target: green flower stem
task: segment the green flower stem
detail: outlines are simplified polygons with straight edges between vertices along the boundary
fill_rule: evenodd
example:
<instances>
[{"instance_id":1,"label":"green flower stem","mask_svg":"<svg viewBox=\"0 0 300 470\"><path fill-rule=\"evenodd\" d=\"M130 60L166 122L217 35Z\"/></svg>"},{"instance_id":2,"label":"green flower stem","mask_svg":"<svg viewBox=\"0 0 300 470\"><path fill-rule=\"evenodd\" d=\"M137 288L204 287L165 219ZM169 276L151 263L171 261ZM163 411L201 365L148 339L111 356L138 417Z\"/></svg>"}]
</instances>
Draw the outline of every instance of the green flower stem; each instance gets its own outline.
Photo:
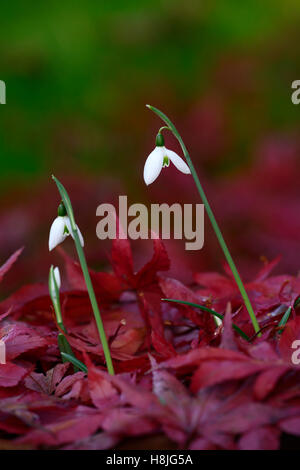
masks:
<instances>
[{"instance_id":1,"label":"green flower stem","mask_svg":"<svg viewBox=\"0 0 300 470\"><path fill-rule=\"evenodd\" d=\"M81 267L88 292L99 334L99 335L103 349L107 367L109 374L114 375L114 370L107 340L100 312L94 291L91 280L85 256L79 238L78 234L77 229L73 232L74 236L75 244Z\"/></svg>"},{"instance_id":2,"label":"green flower stem","mask_svg":"<svg viewBox=\"0 0 300 470\"><path fill-rule=\"evenodd\" d=\"M49 274L49 292L52 302L56 317L57 324L60 329L67 335L67 331L64 325L62 317L60 299L59 294L59 290L54 273L54 269L52 265ZM61 355L63 363L68 361L63 355L63 353L67 353L76 359L73 352L71 347L67 339L63 333L59 332L57 337L58 345ZM79 369L74 365L74 372L77 372Z\"/></svg>"},{"instance_id":3,"label":"green flower stem","mask_svg":"<svg viewBox=\"0 0 300 470\"><path fill-rule=\"evenodd\" d=\"M114 370L113 366L110 352L100 312L90 276L84 252L79 239L77 228L75 221L73 210L70 199L63 185L58 181L56 177L52 176L57 186L61 196L67 212L70 222L74 238L76 248L79 260L89 296L98 330L100 339L103 349L107 367L109 374L114 375Z\"/></svg>"},{"instance_id":4,"label":"green flower stem","mask_svg":"<svg viewBox=\"0 0 300 470\"><path fill-rule=\"evenodd\" d=\"M188 164L197 188L206 210L216 235L233 275L251 319L255 332L259 332L260 328L247 293L232 257L227 246L217 222L206 196L199 179L189 154L181 137L174 125L166 115L153 106L147 105L148 108L159 116L166 124L178 141Z\"/></svg>"}]
</instances>

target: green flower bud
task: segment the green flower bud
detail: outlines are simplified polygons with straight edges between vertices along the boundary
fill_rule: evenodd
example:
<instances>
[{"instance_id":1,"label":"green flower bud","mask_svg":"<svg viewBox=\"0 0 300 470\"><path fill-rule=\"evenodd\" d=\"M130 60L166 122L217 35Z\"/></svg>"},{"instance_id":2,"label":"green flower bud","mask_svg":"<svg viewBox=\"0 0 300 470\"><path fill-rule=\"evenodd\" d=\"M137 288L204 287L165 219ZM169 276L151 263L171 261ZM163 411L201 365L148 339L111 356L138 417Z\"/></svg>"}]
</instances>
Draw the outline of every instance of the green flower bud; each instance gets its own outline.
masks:
<instances>
[{"instance_id":1,"label":"green flower bud","mask_svg":"<svg viewBox=\"0 0 300 470\"><path fill-rule=\"evenodd\" d=\"M156 147L161 147L165 145L164 138L162 134L160 133L158 133L156 137L156 141L155 143Z\"/></svg>"}]
</instances>

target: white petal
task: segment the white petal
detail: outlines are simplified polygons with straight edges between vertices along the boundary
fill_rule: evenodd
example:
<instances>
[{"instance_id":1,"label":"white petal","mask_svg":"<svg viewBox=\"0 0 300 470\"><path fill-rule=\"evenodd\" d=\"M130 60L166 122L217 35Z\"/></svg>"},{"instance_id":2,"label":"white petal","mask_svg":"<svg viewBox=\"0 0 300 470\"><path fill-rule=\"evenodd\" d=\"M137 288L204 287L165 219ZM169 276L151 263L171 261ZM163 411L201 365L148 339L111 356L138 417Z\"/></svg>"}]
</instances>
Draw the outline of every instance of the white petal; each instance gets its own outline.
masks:
<instances>
[{"instance_id":1,"label":"white petal","mask_svg":"<svg viewBox=\"0 0 300 470\"><path fill-rule=\"evenodd\" d=\"M70 220L68 216L65 216L65 223L68 229L68 230L74 240L74 238L73 233ZM76 224L77 231L81 246L84 247L84 240L80 230L78 226Z\"/></svg>"},{"instance_id":2,"label":"white petal","mask_svg":"<svg viewBox=\"0 0 300 470\"><path fill-rule=\"evenodd\" d=\"M58 289L60 289L61 285L61 281L60 272L58 267L55 267L53 271L55 279Z\"/></svg>"},{"instance_id":3,"label":"white petal","mask_svg":"<svg viewBox=\"0 0 300 470\"><path fill-rule=\"evenodd\" d=\"M169 158L178 170L185 174L189 174L191 173L189 168L185 161L178 155L173 151L165 148L167 157Z\"/></svg>"},{"instance_id":4,"label":"white petal","mask_svg":"<svg viewBox=\"0 0 300 470\"><path fill-rule=\"evenodd\" d=\"M222 326L223 321L222 323L222 319L220 319L220 318L215 316L214 319L217 326L218 328L221 324Z\"/></svg>"},{"instance_id":5,"label":"white petal","mask_svg":"<svg viewBox=\"0 0 300 470\"><path fill-rule=\"evenodd\" d=\"M50 227L49 242L49 251L53 250L55 247L64 241L67 235L67 234L64 233L65 226L65 222L64 217L62 217L58 216L53 222L51 228Z\"/></svg>"},{"instance_id":6,"label":"white petal","mask_svg":"<svg viewBox=\"0 0 300 470\"><path fill-rule=\"evenodd\" d=\"M84 240L81 232L78 226L76 224L76 226L78 233L79 238L81 246L84 247Z\"/></svg>"},{"instance_id":7,"label":"white petal","mask_svg":"<svg viewBox=\"0 0 300 470\"><path fill-rule=\"evenodd\" d=\"M145 183L148 185L155 181L155 180L159 175L162 169L163 161L163 155L165 148L163 147L156 147L150 154L147 159L145 163L144 170L144 175L143 173Z\"/></svg>"}]
</instances>

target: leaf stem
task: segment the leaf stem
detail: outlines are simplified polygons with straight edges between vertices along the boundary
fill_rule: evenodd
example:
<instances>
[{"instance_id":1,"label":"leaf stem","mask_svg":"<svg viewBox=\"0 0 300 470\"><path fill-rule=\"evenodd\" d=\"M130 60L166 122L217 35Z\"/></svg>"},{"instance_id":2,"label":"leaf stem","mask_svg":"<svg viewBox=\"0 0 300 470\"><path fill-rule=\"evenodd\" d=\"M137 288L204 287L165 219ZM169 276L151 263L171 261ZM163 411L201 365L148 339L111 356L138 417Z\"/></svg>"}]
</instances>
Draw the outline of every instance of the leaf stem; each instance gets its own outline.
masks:
<instances>
[{"instance_id":1,"label":"leaf stem","mask_svg":"<svg viewBox=\"0 0 300 470\"><path fill-rule=\"evenodd\" d=\"M75 245L88 293L92 307L100 339L102 345L107 367L109 374L114 375L114 370L110 352L104 328L100 312L90 276L84 252L79 239L77 227L75 221L74 214L70 199L64 187L55 176L52 176L58 188L70 220L71 228L73 233Z\"/></svg>"},{"instance_id":2,"label":"leaf stem","mask_svg":"<svg viewBox=\"0 0 300 470\"><path fill-rule=\"evenodd\" d=\"M211 313L213 316L222 320L224 319L224 315L220 314L213 310L207 307L198 304L180 300L164 298L160 300L164 301L177 303L193 307ZM232 322L232 328L236 330L239 335L245 339L245 340L250 341L250 339L247 334L236 325Z\"/></svg>"},{"instance_id":3,"label":"leaf stem","mask_svg":"<svg viewBox=\"0 0 300 470\"><path fill-rule=\"evenodd\" d=\"M278 324L278 328L281 327L278 331L278 334L282 333L285 326L290 316L292 309L292 308L290 305L282 317L279 323Z\"/></svg>"},{"instance_id":4,"label":"leaf stem","mask_svg":"<svg viewBox=\"0 0 300 470\"><path fill-rule=\"evenodd\" d=\"M145 105L161 118L167 125L178 141L188 164L200 196L206 209L207 213L216 235L227 261L229 265L246 307L253 325L255 332L258 333L260 328L247 293L235 264L216 220L207 198L201 184L189 154L179 133L174 125L166 115L156 108L150 105Z\"/></svg>"},{"instance_id":5,"label":"leaf stem","mask_svg":"<svg viewBox=\"0 0 300 470\"><path fill-rule=\"evenodd\" d=\"M79 370L83 371L84 373L88 373L88 369L87 366L75 357L67 353L63 352L62 355L64 359L67 362L71 362L73 365L75 369L75 367Z\"/></svg>"}]
</instances>

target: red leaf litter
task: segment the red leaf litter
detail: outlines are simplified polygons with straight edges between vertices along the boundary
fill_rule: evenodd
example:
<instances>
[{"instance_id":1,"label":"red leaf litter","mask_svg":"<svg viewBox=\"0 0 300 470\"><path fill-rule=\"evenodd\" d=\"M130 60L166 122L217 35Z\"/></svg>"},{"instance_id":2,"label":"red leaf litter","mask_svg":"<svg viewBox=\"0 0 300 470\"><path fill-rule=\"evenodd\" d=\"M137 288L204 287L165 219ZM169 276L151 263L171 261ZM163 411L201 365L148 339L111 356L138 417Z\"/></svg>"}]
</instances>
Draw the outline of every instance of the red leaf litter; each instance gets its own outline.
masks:
<instances>
[{"instance_id":1,"label":"red leaf litter","mask_svg":"<svg viewBox=\"0 0 300 470\"><path fill-rule=\"evenodd\" d=\"M300 340L300 318L296 300L300 293L300 278L288 275L272 276L271 272L279 259L266 263L246 287L262 330L260 336L255 334L239 293L227 267L224 274L212 272L196 272L193 285L186 285L162 273L169 269L170 262L162 240L154 240L154 253L152 259L136 273L131 248L127 240L115 239L111 255L112 273L90 271L102 315L116 373L113 377L106 372L104 357L79 264L60 250L66 271L61 297L64 322L68 332L68 339L77 358L86 364L89 373L75 372L71 363L62 363L57 344L57 327L46 284L26 285L0 303L0 340L5 343L6 363L0 365L0 449L102 449L151 448L151 441L166 449L279 449L290 439L296 439L300 434L300 367L294 341ZM217 328L210 313L186 305L163 302L161 298L171 298L201 304L225 315L223 324ZM1 280L21 255L19 249L0 269ZM277 325L289 306L293 309L285 328ZM232 321L250 337L249 343L232 329Z\"/></svg>"}]
</instances>

